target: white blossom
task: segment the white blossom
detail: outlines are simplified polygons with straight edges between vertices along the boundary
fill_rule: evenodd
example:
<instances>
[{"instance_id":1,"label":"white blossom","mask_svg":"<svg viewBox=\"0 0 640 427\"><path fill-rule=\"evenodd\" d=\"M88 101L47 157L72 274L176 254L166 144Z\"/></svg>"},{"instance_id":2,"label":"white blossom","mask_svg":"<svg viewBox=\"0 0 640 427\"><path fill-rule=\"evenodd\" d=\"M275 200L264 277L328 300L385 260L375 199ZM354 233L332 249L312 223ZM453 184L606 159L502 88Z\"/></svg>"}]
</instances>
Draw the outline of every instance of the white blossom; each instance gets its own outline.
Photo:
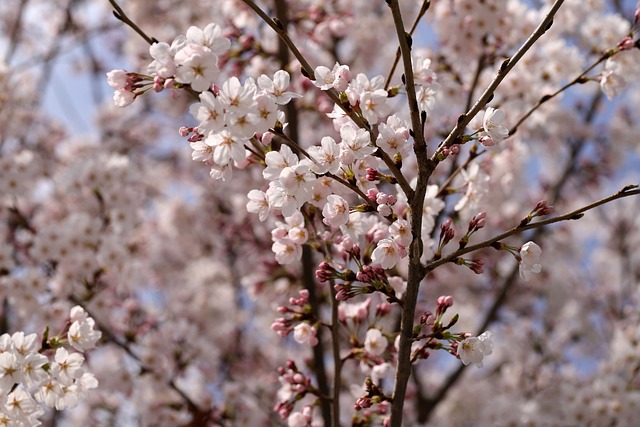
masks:
<instances>
[{"instance_id":1,"label":"white blossom","mask_svg":"<svg viewBox=\"0 0 640 427\"><path fill-rule=\"evenodd\" d=\"M302 95L292 92L287 91L290 81L290 77L289 73L283 70L279 70L274 74L273 81L267 76L263 74L257 80L258 86L275 99L275 102L279 105L284 105L290 102L294 98L301 98Z\"/></svg>"},{"instance_id":2,"label":"white blossom","mask_svg":"<svg viewBox=\"0 0 640 427\"><path fill-rule=\"evenodd\" d=\"M401 258L401 248L392 238L384 238L378 242L376 249L373 252L371 257L374 264L379 264L382 268L387 269L393 268Z\"/></svg>"},{"instance_id":3,"label":"white blossom","mask_svg":"<svg viewBox=\"0 0 640 427\"><path fill-rule=\"evenodd\" d=\"M293 332L295 340L299 343L304 344L308 344L312 346L316 345L318 341L316 337L316 329L312 326L307 323L300 323L295 326Z\"/></svg>"},{"instance_id":4,"label":"white blossom","mask_svg":"<svg viewBox=\"0 0 640 427\"><path fill-rule=\"evenodd\" d=\"M247 211L253 213L257 213L260 221L263 222L268 216L270 209L268 198L266 193L256 189L254 189L249 192L247 196L249 200L246 205Z\"/></svg>"},{"instance_id":5,"label":"white blossom","mask_svg":"<svg viewBox=\"0 0 640 427\"><path fill-rule=\"evenodd\" d=\"M531 273L540 273L542 270L542 266L540 262L540 258L542 251L540 247L536 243L529 241L523 245L520 251L520 255L521 261L519 265L519 270L520 276L523 280L528 281L531 279Z\"/></svg>"},{"instance_id":6,"label":"white blossom","mask_svg":"<svg viewBox=\"0 0 640 427\"><path fill-rule=\"evenodd\" d=\"M487 331L477 337L468 337L458 344L458 349L457 351L463 364L466 365L473 363L479 368L483 368L483 361L484 357L492 354L493 350L492 333Z\"/></svg>"},{"instance_id":7,"label":"white blossom","mask_svg":"<svg viewBox=\"0 0 640 427\"><path fill-rule=\"evenodd\" d=\"M323 221L326 225L337 228L347 223L349 219L349 205L345 199L338 195L331 195L327 197L327 202L324 207L322 212L323 214Z\"/></svg>"},{"instance_id":8,"label":"white blossom","mask_svg":"<svg viewBox=\"0 0 640 427\"><path fill-rule=\"evenodd\" d=\"M365 339L364 347L366 352L370 354L375 356L379 356L383 354L386 349L388 345L388 340L382 333L379 329L372 328L367 331Z\"/></svg>"},{"instance_id":9,"label":"white blossom","mask_svg":"<svg viewBox=\"0 0 640 427\"><path fill-rule=\"evenodd\" d=\"M506 138L509 134L508 130L503 124L505 116L503 111L492 107L488 107L484 114L483 123L483 128L494 143L498 143Z\"/></svg>"}]
</instances>

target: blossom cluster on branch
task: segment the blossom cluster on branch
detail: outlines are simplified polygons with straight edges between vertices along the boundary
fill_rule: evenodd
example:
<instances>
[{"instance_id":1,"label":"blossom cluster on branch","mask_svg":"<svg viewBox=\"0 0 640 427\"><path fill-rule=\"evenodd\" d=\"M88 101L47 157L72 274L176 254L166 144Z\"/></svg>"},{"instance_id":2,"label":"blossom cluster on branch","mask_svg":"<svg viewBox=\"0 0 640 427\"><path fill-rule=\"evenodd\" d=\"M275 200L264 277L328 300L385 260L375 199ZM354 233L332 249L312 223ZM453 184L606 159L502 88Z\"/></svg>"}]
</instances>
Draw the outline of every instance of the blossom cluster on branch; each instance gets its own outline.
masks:
<instances>
[{"instance_id":1,"label":"blossom cluster on branch","mask_svg":"<svg viewBox=\"0 0 640 427\"><path fill-rule=\"evenodd\" d=\"M7 426L37 426L42 424L40 419L45 413L45 407L61 410L75 407L88 391L98 386L98 382L92 373L87 371L83 364L85 359L82 353L94 348L102 333L94 329L95 323L79 305L71 309L66 335L63 333L58 336L48 336L48 329L41 340L36 333L27 335L23 332L16 332L11 335L6 333L0 336L0 392L1 396L0 413L0 421Z\"/></svg>"}]
</instances>

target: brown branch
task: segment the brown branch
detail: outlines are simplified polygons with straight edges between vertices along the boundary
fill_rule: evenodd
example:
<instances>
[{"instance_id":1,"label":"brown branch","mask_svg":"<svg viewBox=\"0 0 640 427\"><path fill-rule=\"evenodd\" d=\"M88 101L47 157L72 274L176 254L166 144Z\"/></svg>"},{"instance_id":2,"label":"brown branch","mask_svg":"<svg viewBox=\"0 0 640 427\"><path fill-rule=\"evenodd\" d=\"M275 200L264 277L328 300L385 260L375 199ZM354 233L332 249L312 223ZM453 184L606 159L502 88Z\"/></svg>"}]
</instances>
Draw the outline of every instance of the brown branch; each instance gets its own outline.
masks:
<instances>
[{"instance_id":1,"label":"brown branch","mask_svg":"<svg viewBox=\"0 0 640 427\"><path fill-rule=\"evenodd\" d=\"M114 17L130 27L137 33L150 45L151 45L159 41L153 37L148 36L144 31L129 18L123 10L117 3L115 0L108 0L115 10L113 13Z\"/></svg>"},{"instance_id":2,"label":"brown branch","mask_svg":"<svg viewBox=\"0 0 640 427\"><path fill-rule=\"evenodd\" d=\"M524 55L545 32L549 29L553 22L553 18L564 2L564 0L556 0L547 14L538 26L524 43L511 58L505 59L495 77L480 97L469 111L459 117L457 124L446 138L440 145L439 149L452 145L462 133L468 124L489 101L500 84L508 74ZM431 159L437 161L438 149Z\"/></svg>"},{"instance_id":3,"label":"brown branch","mask_svg":"<svg viewBox=\"0 0 640 427\"><path fill-rule=\"evenodd\" d=\"M423 123L421 119L421 113L417 102L411 54L410 35L405 32L404 26L398 0L393 0L388 2L390 8L392 13L398 39L400 51L401 50L404 69L404 83L407 95L413 131L414 145L416 152L418 164L425 159L421 158L418 154L422 154L422 150L417 150L425 145ZM426 149L423 154L426 156Z\"/></svg>"},{"instance_id":4,"label":"brown branch","mask_svg":"<svg viewBox=\"0 0 640 427\"><path fill-rule=\"evenodd\" d=\"M419 22L425 14L429 8L432 0L424 0L422 5L408 33L412 36L416 29ZM384 86L385 90L388 89L392 78L401 57L401 50L398 46L396 53L392 66L389 72Z\"/></svg>"},{"instance_id":5,"label":"brown branch","mask_svg":"<svg viewBox=\"0 0 640 427\"><path fill-rule=\"evenodd\" d=\"M431 262L426 265L426 270L430 271L463 255L480 249L489 247L493 244L498 242L510 236L521 233L528 230L535 229L559 222L571 220L577 220L583 217L584 213L594 208L618 199L630 196L640 195L640 190L638 185L628 185L621 190L614 194L562 215L522 226L519 225L490 239L484 241L480 243L457 250L441 259Z\"/></svg>"},{"instance_id":6,"label":"brown branch","mask_svg":"<svg viewBox=\"0 0 640 427\"><path fill-rule=\"evenodd\" d=\"M340 402L341 382L342 380L341 373L343 362L340 356L340 342L339 331L340 325L338 317L338 309L339 303L336 298L336 292L333 281L330 282L331 302L331 332L333 348L334 369L333 386L333 396L332 400L333 404L332 420L331 427L340 427Z\"/></svg>"},{"instance_id":7,"label":"brown branch","mask_svg":"<svg viewBox=\"0 0 640 427\"><path fill-rule=\"evenodd\" d=\"M398 0L389 0L388 3L392 13L403 61L404 71L404 81L409 105L414 143L414 152L416 156L418 167L418 176L415 190L408 199L410 207L412 240L409 247L409 265L407 287L401 316L400 337L397 366L395 374L390 423L390 427L402 427L403 410L408 382L411 372L411 339L420 284L426 273L420 262L423 251L422 231L423 209L428 180L436 165L427 155L427 148L424 136L424 127L416 96L414 79L411 60L410 37L405 31L399 6Z\"/></svg>"},{"instance_id":8,"label":"brown branch","mask_svg":"<svg viewBox=\"0 0 640 427\"><path fill-rule=\"evenodd\" d=\"M566 84L554 92L550 94L542 96L538 102L518 120L514 126L509 131L509 137L516 133L519 126L535 112L539 108L544 104L569 88L577 84L581 84L586 82L586 74L598 65L607 59L615 55L620 50L612 50L606 52L578 76L570 82Z\"/></svg>"},{"instance_id":9,"label":"brown branch","mask_svg":"<svg viewBox=\"0 0 640 427\"><path fill-rule=\"evenodd\" d=\"M23 16L28 0L21 0L16 12L16 18L8 34L8 38L9 44L7 51L4 58L4 63L9 64L16 50L19 43L20 35L22 28L22 20Z\"/></svg>"}]
</instances>

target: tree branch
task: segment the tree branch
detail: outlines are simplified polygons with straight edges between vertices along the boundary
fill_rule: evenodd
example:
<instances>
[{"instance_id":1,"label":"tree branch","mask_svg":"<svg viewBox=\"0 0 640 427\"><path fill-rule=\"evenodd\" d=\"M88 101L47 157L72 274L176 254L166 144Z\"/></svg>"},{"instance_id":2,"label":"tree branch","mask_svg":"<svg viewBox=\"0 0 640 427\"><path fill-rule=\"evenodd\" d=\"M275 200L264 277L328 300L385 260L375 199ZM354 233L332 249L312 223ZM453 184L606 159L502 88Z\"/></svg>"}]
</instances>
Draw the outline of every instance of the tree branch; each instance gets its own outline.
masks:
<instances>
[{"instance_id":1,"label":"tree branch","mask_svg":"<svg viewBox=\"0 0 640 427\"><path fill-rule=\"evenodd\" d=\"M304 71L310 79L315 80L315 71L297 48L280 21L276 22L271 18L258 6L251 0L241 0L256 13L261 19L274 30L287 46L294 56L300 63ZM334 103L341 107L344 112L357 126L366 130L370 133L371 144L375 146L375 142L377 137L377 132L370 126L366 120L359 116L347 105L341 102L339 93L332 88L324 91ZM404 176L387 153L380 149L374 154L382 159L393 175L408 198L413 194L413 190Z\"/></svg>"},{"instance_id":2,"label":"tree branch","mask_svg":"<svg viewBox=\"0 0 640 427\"><path fill-rule=\"evenodd\" d=\"M150 45L158 42L158 40L153 37L148 36L144 31L131 20L129 18L123 10L117 3L115 0L108 0L114 9L115 9L113 13L116 18L131 28L137 33Z\"/></svg>"},{"instance_id":3,"label":"tree branch","mask_svg":"<svg viewBox=\"0 0 640 427\"><path fill-rule=\"evenodd\" d=\"M539 108L545 103L549 101L564 91L576 84L581 84L586 82L585 77L588 72L607 59L615 55L619 51L607 51L597 60L592 64L578 76L570 82L566 84L551 94L542 96L538 102L518 120L516 124L509 130L509 137L510 137L517 132L519 126Z\"/></svg>"},{"instance_id":4,"label":"tree branch","mask_svg":"<svg viewBox=\"0 0 640 427\"><path fill-rule=\"evenodd\" d=\"M416 17L408 34L412 36L416 29L419 22L425 14L429 8L432 0L424 0L422 5ZM384 87L386 91L389 87L392 78L401 57L401 50L399 46L396 51L396 55L394 61L386 79Z\"/></svg>"},{"instance_id":5,"label":"tree branch","mask_svg":"<svg viewBox=\"0 0 640 427\"><path fill-rule=\"evenodd\" d=\"M421 114L417 102L411 55L411 36L405 32L404 26L398 0L393 0L388 2L390 8L392 13L403 61L404 71L404 80L408 101L413 131L414 145L414 149L419 148L425 145L424 134L424 126L420 116ZM417 157L419 164L423 159L419 156ZM424 153L426 157L426 149Z\"/></svg>"},{"instance_id":6,"label":"tree branch","mask_svg":"<svg viewBox=\"0 0 640 427\"><path fill-rule=\"evenodd\" d=\"M421 423L427 422L436 407L441 400L445 398L447 393L457 382L461 377L467 365L460 364L455 371L450 374L435 393L428 399L424 399L420 403L422 410L419 415L418 421ZM497 316L499 310L506 301L507 293L517 281L519 266L515 263L510 272L505 278L498 294L494 300L491 306L487 311L480 327L475 331L477 336L486 330L489 324L493 322ZM562 190L567 183L570 176L575 170L578 157L582 149L585 145L586 139L582 138L572 145L569 158L561 176L555 184L552 190L549 200L552 205L557 203L560 198ZM596 111L602 97L602 92L598 91L594 97L585 115L584 122L589 123L594 119ZM532 240L539 240L546 228L537 228L532 235Z\"/></svg>"},{"instance_id":7,"label":"tree branch","mask_svg":"<svg viewBox=\"0 0 640 427\"><path fill-rule=\"evenodd\" d=\"M570 220L577 220L583 217L584 213L594 208L618 199L640 194L640 190L638 185L628 185L616 193L568 213L544 220L522 226L519 225L509 230L483 242L457 250L441 259L431 262L426 265L426 270L431 271L439 266L451 261L456 258L479 249L486 248L510 236L521 233L527 230L535 229L559 222Z\"/></svg>"},{"instance_id":8,"label":"tree branch","mask_svg":"<svg viewBox=\"0 0 640 427\"><path fill-rule=\"evenodd\" d=\"M451 146L462 133L468 124L489 101L496 89L508 74L524 55L545 32L549 29L553 22L553 18L564 2L564 0L556 0L543 20L520 48L516 52L512 57L504 61L495 77L480 97L468 112L460 116L457 123L454 128L441 144L439 148ZM433 155L432 159L437 161L437 153L439 150Z\"/></svg>"}]
</instances>

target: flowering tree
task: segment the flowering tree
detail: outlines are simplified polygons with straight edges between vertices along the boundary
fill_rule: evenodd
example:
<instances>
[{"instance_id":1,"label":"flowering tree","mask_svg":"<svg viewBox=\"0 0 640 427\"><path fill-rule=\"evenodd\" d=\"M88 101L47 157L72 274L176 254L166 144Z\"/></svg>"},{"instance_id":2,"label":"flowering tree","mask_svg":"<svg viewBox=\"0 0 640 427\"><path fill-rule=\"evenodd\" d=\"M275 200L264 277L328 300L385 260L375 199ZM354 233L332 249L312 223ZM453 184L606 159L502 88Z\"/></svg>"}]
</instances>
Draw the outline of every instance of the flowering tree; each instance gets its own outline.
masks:
<instances>
[{"instance_id":1,"label":"flowering tree","mask_svg":"<svg viewBox=\"0 0 640 427\"><path fill-rule=\"evenodd\" d=\"M0 219L0 283L3 299L0 344L0 414L5 425L293 426L510 425L633 425L640 403L640 276L638 203L640 112L640 8L625 1L426 0L422 1L255 1L247 0L161 2L100 0L70 1L15 0L0 5L6 50L0 74ZM93 91L74 90L85 110L93 98L95 123L87 134L62 127L42 101L55 60L78 43L83 47L75 68L89 77ZM106 72L114 100L102 100Z\"/></svg>"}]
</instances>

